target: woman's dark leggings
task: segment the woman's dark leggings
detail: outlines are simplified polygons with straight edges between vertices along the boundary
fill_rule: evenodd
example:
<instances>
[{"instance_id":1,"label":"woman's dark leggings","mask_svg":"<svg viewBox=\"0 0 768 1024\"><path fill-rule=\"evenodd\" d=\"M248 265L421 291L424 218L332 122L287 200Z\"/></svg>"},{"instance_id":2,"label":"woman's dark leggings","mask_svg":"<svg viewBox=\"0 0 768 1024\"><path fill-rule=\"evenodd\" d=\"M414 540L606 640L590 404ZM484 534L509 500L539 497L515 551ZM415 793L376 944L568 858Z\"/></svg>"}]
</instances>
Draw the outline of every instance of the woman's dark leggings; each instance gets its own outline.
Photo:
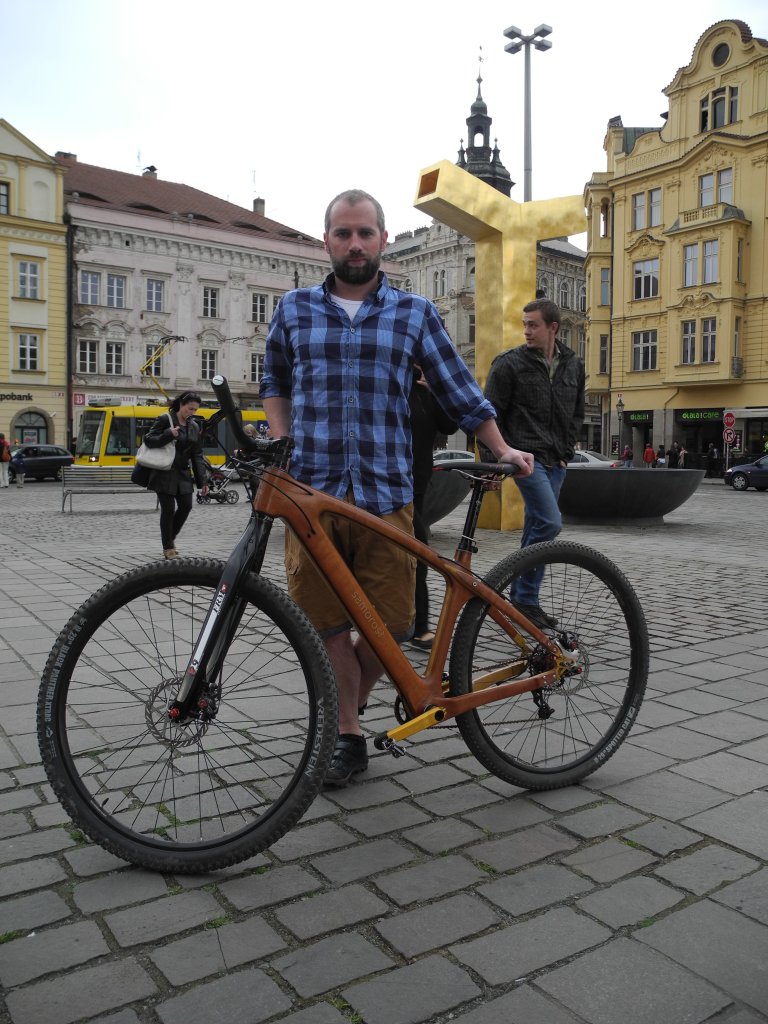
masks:
<instances>
[{"instance_id":1,"label":"woman's dark leggings","mask_svg":"<svg viewBox=\"0 0 768 1024\"><path fill-rule=\"evenodd\" d=\"M193 499L193 493L173 495L159 493L158 498L160 506L160 525L162 546L164 550L174 547L174 542L191 511Z\"/></svg>"}]
</instances>

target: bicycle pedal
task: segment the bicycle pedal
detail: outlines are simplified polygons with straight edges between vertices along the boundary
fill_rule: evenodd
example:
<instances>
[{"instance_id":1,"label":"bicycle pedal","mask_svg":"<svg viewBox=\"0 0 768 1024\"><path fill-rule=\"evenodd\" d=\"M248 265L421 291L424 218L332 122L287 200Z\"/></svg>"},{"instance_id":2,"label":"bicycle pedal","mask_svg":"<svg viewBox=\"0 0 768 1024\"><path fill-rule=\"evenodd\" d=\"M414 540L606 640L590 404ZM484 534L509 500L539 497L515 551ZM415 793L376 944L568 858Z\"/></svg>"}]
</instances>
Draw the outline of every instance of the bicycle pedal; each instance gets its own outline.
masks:
<instances>
[{"instance_id":1,"label":"bicycle pedal","mask_svg":"<svg viewBox=\"0 0 768 1024\"><path fill-rule=\"evenodd\" d=\"M388 752L395 758L400 758L406 754L407 750L402 746L385 734L380 734L374 738L374 745L376 749Z\"/></svg>"}]
</instances>

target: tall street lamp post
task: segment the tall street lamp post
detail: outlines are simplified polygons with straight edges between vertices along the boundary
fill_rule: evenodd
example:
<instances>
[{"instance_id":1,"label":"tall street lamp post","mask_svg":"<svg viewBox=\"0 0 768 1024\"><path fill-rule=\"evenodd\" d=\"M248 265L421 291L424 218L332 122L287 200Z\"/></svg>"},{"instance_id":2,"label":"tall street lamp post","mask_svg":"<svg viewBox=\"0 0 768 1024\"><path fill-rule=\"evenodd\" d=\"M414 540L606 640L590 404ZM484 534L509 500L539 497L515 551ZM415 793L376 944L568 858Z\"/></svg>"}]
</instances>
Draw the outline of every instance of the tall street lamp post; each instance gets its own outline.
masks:
<instances>
[{"instance_id":1,"label":"tall street lamp post","mask_svg":"<svg viewBox=\"0 0 768 1024\"><path fill-rule=\"evenodd\" d=\"M616 407L618 422L618 455L620 459L622 456L622 445L621 447L622 437L623 415L625 406L621 395L618 395L616 403Z\"/></svg>"},{"instance_id":2,"label":"tall street lamp post","mask_svg":"<svg viewBox=\"0 0 768 1024\"><path fill-rule=\"evenodd\" d=\"M524 124L524 201L529 202L532 198L531 115L531 92L530 51L531 43L538 50L545 51L551 48L552 42L543 38L551 34L552 30L551 26L544 24L537 27L531 35L524 35L516 26L511 26L504 31L503 35L512 41L505 46L505 51L514 54L525 48Z\"/></svg>"}]
</instances>

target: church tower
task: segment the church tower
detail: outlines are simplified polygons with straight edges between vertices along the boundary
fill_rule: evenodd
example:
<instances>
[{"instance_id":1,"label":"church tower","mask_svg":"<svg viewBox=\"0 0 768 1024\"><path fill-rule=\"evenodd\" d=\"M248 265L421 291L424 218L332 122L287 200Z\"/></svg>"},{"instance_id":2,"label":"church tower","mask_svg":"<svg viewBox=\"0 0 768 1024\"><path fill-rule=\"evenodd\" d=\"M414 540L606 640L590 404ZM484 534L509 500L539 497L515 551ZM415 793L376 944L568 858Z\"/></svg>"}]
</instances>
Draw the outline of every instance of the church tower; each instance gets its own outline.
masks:
<instances>
[{"instance_id":1,"label":"church tower","mask_svg":"<svg viewBox=\"0 0 768 1024\"><path fill-rule=\"evenodd\" d=\"M490 145L490 129L493 119L488 115L487 106L481 94L482 77L480 71L477 78L478 86L477 97L471 107L470 116L466 119L468 144L465 149L462 139L458 156L457 165L490 185L508 197L514 184L508 171L502 163L496 139L492 149Z\"/></svg>"}]
</instances>

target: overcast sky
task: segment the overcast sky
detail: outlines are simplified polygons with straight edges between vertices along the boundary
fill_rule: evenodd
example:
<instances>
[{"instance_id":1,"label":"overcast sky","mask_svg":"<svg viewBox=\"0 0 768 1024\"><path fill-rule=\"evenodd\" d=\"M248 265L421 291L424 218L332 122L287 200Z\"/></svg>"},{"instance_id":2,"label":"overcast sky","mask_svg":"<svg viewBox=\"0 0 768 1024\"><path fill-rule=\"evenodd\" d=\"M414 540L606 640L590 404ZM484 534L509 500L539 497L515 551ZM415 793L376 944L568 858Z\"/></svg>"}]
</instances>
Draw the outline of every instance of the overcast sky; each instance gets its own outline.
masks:
<instances>
[{"instance_id":1,"label":"overcast sky","mask_svg":"<svg viewBox=\"0 0 768 1024\"><path fill-rule=\"evenodd\" d=\"M694 5L652 0L637 5L567 0L503 3L498 0L390 0L386 4L309 0L224 0L200 6L178 0L137 0L121 4L99 0L39 0L31 6L4 3L0 115L46 152L71 151L83 162L134 173L153 163L162 179L182 182L251 209L255 196L265 199L267 216L319 238L326 202L344 188L359 187L375 194L384 205L390 235L430 222L412 206L421 169L442 159L454 161L477 90L478 58L482 46L482 90L503 160L516 184L511 197L523 201L523 54L505 54L503 29L514 24L527 34L542 23L552 25L551 51L532 51L533 199L581 193L592 172L606 169L602 145L608 120L618 114L628 126L658 126L668 103L661 91L690 60L697 39L712 23L734 17L747 22L755 36L768 37L768 4L763 0L700 0Z\"/></svg>"}]
</instances>

